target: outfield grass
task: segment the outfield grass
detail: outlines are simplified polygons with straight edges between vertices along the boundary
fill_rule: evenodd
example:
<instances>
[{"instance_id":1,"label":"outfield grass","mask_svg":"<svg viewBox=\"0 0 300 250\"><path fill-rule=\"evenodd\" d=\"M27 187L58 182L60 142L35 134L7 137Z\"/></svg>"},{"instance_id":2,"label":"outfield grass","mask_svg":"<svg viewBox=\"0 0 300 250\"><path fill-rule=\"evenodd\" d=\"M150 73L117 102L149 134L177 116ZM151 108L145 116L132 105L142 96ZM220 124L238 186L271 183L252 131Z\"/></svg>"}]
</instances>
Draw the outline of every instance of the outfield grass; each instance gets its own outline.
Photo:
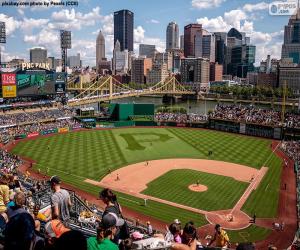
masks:
<instances>
[{"instance_id":1,"label":"outfield grass","mask_svg":"<svg viewBox=\"0 0 300 250\"><path fill-rule=\"evenodd\" d=\"M49 166L51 174L59 174L65 182L90 193L97 195L99 188L82 181L87 178L97 180L102 179L108 172L133 163L157 159L176 158L194 158L219 160L247 165L258 169L265 164L269 169L257 190L253 192L242 209L251 216L254 212L260 217L273 217L277 215L278 195L281 167L281 160L274 155L266 162L272 153L270 146L271 141L257 138L204 130L189 129L141 128L132 128L128 129L100 130L92 130L73 133L55 135L50 137L44 137L34 140L22 141L13 149L13 153L30 158L38 162L34 169L40 169L43 173ZM142 206L143 200L123 194L118 194L122 205L142 213L169 223L176 217L186 222L191 219L196 221L199 226L206 223L205 218L197 214L152 201L148 201L148 207ZM232 186L232 199L237 199L236 188ZM213 204L212 200L207 197L204 203ZM259 232L255 237L259 237L262 229L250 229ZM208 158L207 151L213 150L213 155ZM233 232L234 236L238 237L237 232ZM191 202L195 198L190 197Z\"/></svg>"},{"instance_id":2,"label":"outfield grass","mask_svg":"<svg viewBox=\"0 0 300 250\"><path fill-rule=\"evenodd\" d=\"M168 131L169 131L182 140L189 144L200 152L199 158L217 160L235 163L252 167L259 169L263 166L268 156L272 153L270 145L271 145L271 141L267 140L227 133L204 130L189 130L183 129L169 128ZM213 151L212 155L208 157L208 151Z\"/></svg>"},{"instance_id":3,"label":"outfield grass","mask_svg":"<svg viewBox=\"0 0 300 250\"><path fill-rule=\"evenodd\" d=\"M245 191L249 184L247 183L235 180L233 178L217 175L191 170L184 169L180 170L172 170L161 176L148 184L148 188L143 191L142 193L188 206L199 209L209 211L223 210L233 208L234 206ZM197 182L198 179L202 185L208 186L208 190L204 192L194 192L188 189L188 186Z\"/></svg>"},{"instance_id":4,"label":"outfield grass","mask_svg":"<svg viewBox=\"0 0 300 250\"><path fill-rule=\"evenodd\" d=\"M280 182L280 178L282 167L282 160L274 154L271 156L266 165L268 168L268 170L262 181L256 190L253 191L242 208L248 215L253 216L254 213L256 213L256 216L262 218L273 218L277 217L277 210L278 206Z\"/></svg>"}]
</instances>

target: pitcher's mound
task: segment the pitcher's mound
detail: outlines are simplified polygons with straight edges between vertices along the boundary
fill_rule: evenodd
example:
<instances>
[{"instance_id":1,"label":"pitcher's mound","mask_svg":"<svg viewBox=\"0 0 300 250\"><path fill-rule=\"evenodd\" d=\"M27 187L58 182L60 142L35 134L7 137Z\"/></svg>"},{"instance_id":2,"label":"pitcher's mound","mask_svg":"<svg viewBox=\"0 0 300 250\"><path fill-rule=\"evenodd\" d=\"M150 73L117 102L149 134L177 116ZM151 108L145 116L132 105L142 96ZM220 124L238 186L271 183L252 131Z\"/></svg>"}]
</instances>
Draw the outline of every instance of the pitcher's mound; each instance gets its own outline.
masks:
<instances>
[{"instance_id":1,"label":"pitcher's mound","mask_svg":"<svg viewBox=\"0 0 300 250\"><path fill-rule=\"evenodd\" d=\"M207 189L207 186L203 185L192 184L188 187L191 191L198 192L203 192L207 191L208 187Z\"/></svg>"}]
</instances>

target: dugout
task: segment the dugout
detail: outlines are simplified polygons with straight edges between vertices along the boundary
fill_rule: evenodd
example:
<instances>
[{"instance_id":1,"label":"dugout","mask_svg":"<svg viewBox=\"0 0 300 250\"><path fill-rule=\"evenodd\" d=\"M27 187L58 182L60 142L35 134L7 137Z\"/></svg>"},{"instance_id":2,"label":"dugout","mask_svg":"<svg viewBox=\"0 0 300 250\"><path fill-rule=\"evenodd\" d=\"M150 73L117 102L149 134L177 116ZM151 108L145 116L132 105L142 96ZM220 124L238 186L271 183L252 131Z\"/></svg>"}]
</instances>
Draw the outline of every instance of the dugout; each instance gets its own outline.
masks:
<instances>
[{"instance_id":1,"label":"dugout","mask_svg":"<svg viewBox=\"0 0 300 250\"><path fill-rule=\"evenodd\" d=\"M138 117L140 118L141 116L150 117L154 118L154 111L155 109L154 104L116 104L114 103L109 105L109 111L111 118L111 120L118 121L125 121L134 120L134 117Z\"/></svg>"}]
</instances>

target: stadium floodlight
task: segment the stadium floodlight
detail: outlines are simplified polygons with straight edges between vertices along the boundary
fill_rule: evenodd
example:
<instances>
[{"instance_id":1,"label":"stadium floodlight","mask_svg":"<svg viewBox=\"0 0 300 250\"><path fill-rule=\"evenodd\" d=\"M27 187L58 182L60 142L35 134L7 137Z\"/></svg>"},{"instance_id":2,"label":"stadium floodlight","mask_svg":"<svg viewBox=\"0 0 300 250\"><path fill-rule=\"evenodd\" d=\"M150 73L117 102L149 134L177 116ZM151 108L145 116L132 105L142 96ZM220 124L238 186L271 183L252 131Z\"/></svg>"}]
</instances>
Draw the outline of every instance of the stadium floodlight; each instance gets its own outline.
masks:
<instances>
[{"instance_id":1,"label":"stadium floodlight","mask_svg":"<svg viewBox=\"0 0 300 250\"><path fill-rule=\"evenodd\" d=\"M60 39L62 55L62 72L65 72L66 70L67 53L67 49L71 49L71 31L61 30L60 31Z\"/></svg>"},{"instance_id":2,"label":"stadium floodlight","mask_svg":"<svg viewBox=\"0 0 300 250\"><path fill-rule=\"evenodd\" d=\"M0 22L0 44L5 44L6 42L6 27L5 22ZM0 47L0 66L1 64L1 45Z\"/></svg>"}]
</instances>

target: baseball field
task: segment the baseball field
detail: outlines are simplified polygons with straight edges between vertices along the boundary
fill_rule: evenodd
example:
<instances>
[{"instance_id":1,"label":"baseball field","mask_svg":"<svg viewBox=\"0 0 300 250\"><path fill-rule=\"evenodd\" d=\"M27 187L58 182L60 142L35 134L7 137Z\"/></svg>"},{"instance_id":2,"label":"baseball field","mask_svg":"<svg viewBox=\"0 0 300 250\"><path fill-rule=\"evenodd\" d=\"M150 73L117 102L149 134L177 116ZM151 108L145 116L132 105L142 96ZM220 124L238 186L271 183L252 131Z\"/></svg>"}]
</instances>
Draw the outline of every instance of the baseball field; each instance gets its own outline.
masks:
<instances>
[{"instance_id":1,"label":"baseball field","mask_svg":"<svg viewBox=\"0 0 300 250\"><path fill-rule=\"evenodd\" d=\"M184 222L191 220L195 221L198 226L202 226L215 222L210 220L216 215L220 216L220 211L226 211L234 216L237 230L231 230L229 221L228 232L232 241L257 241L266 238L270 233L271 229L248 224L248 220L255 213L258 218L275 218L277 214L280 184L281 166L281 159L272 152L271 141L263 139L205 130L170 128L126 128L106 130L90 130L56 135L21 141L14 148L12 152L35 161L34 169L50 175L58 174L64 182L97 196L102 187L110 187L116 191L121 205L164 222L168 223L177 218ZM189 187L197 188L198 184L205 189L195 191ZM239 226L239 215L246 226ZM143 203L147 198L147 204Z\"/></svg>"}]
</instances>

